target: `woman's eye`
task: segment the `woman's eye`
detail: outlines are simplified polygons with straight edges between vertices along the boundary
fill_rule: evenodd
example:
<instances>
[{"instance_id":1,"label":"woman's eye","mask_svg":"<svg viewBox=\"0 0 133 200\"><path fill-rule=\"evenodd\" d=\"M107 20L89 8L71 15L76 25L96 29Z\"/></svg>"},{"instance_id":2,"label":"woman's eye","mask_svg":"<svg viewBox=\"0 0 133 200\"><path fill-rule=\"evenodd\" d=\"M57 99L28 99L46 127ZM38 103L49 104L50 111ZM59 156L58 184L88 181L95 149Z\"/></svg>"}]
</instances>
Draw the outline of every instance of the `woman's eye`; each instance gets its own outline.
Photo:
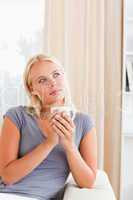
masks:
<instances>
[{"instance_id":1,"label":"woman's eye","mask_svg":"<svg viewBox=\"0 0 133 200\"><path fill-rule=\"evenodd\" d=\"M46 82L48 80L44 79L40 79L39 82L40 83Z\"/></svg>"},{"instance_id":2,"label":"woman's eye","mask_svg":"<svg viewBox=\"0 0 133 200\"><path fill-rule=\"evenodd\" d=\"M60 75L60 73L54 73L54 77L56 77Z\"/></svg>"}]
</instances>

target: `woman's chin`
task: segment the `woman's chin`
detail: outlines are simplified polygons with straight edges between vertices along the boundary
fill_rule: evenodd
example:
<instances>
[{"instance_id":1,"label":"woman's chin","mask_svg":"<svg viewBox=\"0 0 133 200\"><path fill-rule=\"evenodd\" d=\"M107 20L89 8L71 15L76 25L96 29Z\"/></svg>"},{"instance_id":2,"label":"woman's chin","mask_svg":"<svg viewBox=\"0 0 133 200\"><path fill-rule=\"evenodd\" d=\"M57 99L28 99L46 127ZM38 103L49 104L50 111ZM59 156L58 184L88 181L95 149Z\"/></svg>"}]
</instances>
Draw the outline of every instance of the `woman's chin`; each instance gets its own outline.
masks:
<instances>
[{"instance_id":1,"label":"woman's chin","mask_svg":"<svg viewBox=\"0 0 133 200\"><path fill-rule=\"evenodd\" d=\"M57 96L52 99L51 100L49 103L50 104L64 104L64 96Z\"/></svg>"}]
</instances>

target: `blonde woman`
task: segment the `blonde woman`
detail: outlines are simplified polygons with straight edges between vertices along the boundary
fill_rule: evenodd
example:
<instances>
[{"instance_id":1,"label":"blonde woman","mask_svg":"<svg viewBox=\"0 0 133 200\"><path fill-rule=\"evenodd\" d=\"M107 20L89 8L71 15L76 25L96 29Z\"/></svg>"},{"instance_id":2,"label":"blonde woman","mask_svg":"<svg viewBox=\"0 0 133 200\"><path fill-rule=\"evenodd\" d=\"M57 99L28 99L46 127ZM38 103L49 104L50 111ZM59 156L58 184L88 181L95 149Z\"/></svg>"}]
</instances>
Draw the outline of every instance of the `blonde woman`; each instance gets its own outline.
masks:
<instances>
[{"instance_id":1,"label":"blonde woman","mask_svg":"<svg viewBox=\"0 0 133 200\"><path fill-rule=\"evenodd\" d=\"M22 105L10 108L4 115L1 134L0 155L0 200L22 200L32 199L37 200L62 199L66 180L70 172L71 172L78 186L82 188L92 188L95 181L97 169L97 146L95 126L93 121L90 115L77 111L72 101L65 72L62 66L56 58L43 55L35 55L27 64L24 74L24 84L30 100L30 104L26 106L22 106ZM54 107L61 108L69 108L69 112L57 109L54 111Z\"/></svg>"}]
</instances>

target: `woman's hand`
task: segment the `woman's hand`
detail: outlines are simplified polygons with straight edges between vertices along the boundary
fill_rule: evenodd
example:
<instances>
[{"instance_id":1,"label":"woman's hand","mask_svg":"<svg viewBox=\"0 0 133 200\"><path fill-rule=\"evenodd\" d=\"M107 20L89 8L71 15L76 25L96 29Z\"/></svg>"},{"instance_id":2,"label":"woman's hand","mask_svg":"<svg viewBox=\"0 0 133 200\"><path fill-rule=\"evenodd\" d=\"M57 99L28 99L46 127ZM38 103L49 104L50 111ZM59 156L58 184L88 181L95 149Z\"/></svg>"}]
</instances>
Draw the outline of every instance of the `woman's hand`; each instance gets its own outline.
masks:
<instances>
[{"instance_id":1,"label":"woman's hand","mask_svg":"<svg viewBox=\"0 0 133 200\"><path fill-rule=\"evenodd\" d=\"M52 123L52 119L55 117L56 113L52 114L48 119L49 120L38 120L38 124L41 130L42 130L42 134L46 137L47 137L47 141L54 145L55 147L59 142L59 137L51 125Z\"/></svg>"},{"instance_id":2,"label":"woman's hand","mask_svg":"<svg viewBox=\"0 0 133 200\"><path fill-rule=\"evenodd\" d=\"M51 124L54 130L57 134L59 137L59 142L63 147L67 152L67 149L73 148L74 144L74 134L73 136L75 129L75 125L73 121L69 115L68 115L64 112L56 114L52 120L52 124Z\"/></svg>"}]
</instances>

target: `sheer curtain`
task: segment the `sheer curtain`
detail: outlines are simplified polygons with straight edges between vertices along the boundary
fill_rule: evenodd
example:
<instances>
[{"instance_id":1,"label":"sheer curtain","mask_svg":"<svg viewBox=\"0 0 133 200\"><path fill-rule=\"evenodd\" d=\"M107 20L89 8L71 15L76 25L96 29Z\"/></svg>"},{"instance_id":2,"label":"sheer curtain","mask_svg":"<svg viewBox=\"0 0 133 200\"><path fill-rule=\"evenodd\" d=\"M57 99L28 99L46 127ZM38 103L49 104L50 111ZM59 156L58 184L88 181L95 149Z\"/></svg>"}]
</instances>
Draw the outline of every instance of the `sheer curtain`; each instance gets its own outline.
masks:
<instances>
[{"instance_id":1,"label":"sheer curtain","mask_svg":"<svg viewBox=\"0 0 133 200\"><path fill-rule=\"evenodd\" d=\"M105 170L108 174L116 195L117 197L119 196L120 180L120 166L121 148L120 123L121 113L116 109L121 106L120 84L121 86L121 42L122 38L121 29L121 24L122 10L121 6L122 0L117 1L113 0L105 2L104 0L83 0L59 0L55 1L51 0L46 0L45 5L44 48L44 52L54 55L61 60L68 74L69 84L70 82L72 96L75 104L81 111L89 113L94 117L96 123L98 142L98 167Z\"/></svg>"},{"instance_id":2,"label":"sheer curtain","mask_svg":"<svg viewBox=\"0 0 133 200\"><path fill-rule=\"evenodd\" d=\"M0 24L1 28L0 35L0 124L2 121L2 116L6 111L10 107L22 104L26 104L28 100L27 96L26 96L23 84L23 71L26 64L27 60L31 56L38 52L42 52L43 46L43 40L42 36L44 24L44 2L41 0L36 1L32 0L28 1L19 1L14 0L10 1L0 1Z\"/></svg>"},{"instance_id":3,"label":"sheer curtain","mask_svg":"<svg viewBox=\"0 0 133 200\"><path fill-rule=\"evenodd\" d=\"M59 0L58 1L46 0L45 5L44 40L45 38L44 47L44 52L45 52L51 55L54 55L61 60L67 72L72 94L73 100L77 107L79 109L84 112L90 113L95 120L97 129L98 143L98 162L99 168L103 168L103 152L104 130L104 6L103 1L95 1L69 0L65 1Z\"/></svg>"},{"instance_id":4,"label":"sheer curtain","mask_svg":"<svg viewBox=\"0 0 133 200\"><path fill-rule=\"evenodd\" d=\"M104 149L105 147L104 167L108 174L115 192L118 200L120 198L121 182L120 183L121 177L121 167L122 147L123 149L122 142L122 131L121 133L122 126L121 124L122 112L122 56L123 25L123 0L114 1L116 0L105 1L105 31L106 29L105 36L105 135L105 144Z\"/></svg>"},{"instance_id":5,"label":"sheer curtain","mask_svg":"<svg viewBox=\"0 0 133 200\"><path fill-rule=\"evenodd\" d=\"M0 5L1 10L0 15L1 23L0 44L0 105L1 109L0 114L0 121L4 112L11 106L19 104L25 104L27 100L23 88L21 76L27 59L33 54L43 52L57 57L63 64L67 72L71 90L72 98L78 109L84 112L91 114L95 120L98 140L98 168L106 170L108 174L117 197L119 196L120 180L120 165L121 147L120 120L121 114L118 109L121 105L121 76L121 47L122 33L121 35L122 0L117 1L113 0L105 2L104 0L57 0L46 0L19 2L12 0L11 4L3 1ZM12 21L12 29L9 28L9 21ZM8 13L11 18L4 16L4 13ZM2 28L3 19L7 19ZM104 6L105 8L105 19L104 16ZM14 23L16 19L17 24Z\"/></svg>"}]
</instances>

